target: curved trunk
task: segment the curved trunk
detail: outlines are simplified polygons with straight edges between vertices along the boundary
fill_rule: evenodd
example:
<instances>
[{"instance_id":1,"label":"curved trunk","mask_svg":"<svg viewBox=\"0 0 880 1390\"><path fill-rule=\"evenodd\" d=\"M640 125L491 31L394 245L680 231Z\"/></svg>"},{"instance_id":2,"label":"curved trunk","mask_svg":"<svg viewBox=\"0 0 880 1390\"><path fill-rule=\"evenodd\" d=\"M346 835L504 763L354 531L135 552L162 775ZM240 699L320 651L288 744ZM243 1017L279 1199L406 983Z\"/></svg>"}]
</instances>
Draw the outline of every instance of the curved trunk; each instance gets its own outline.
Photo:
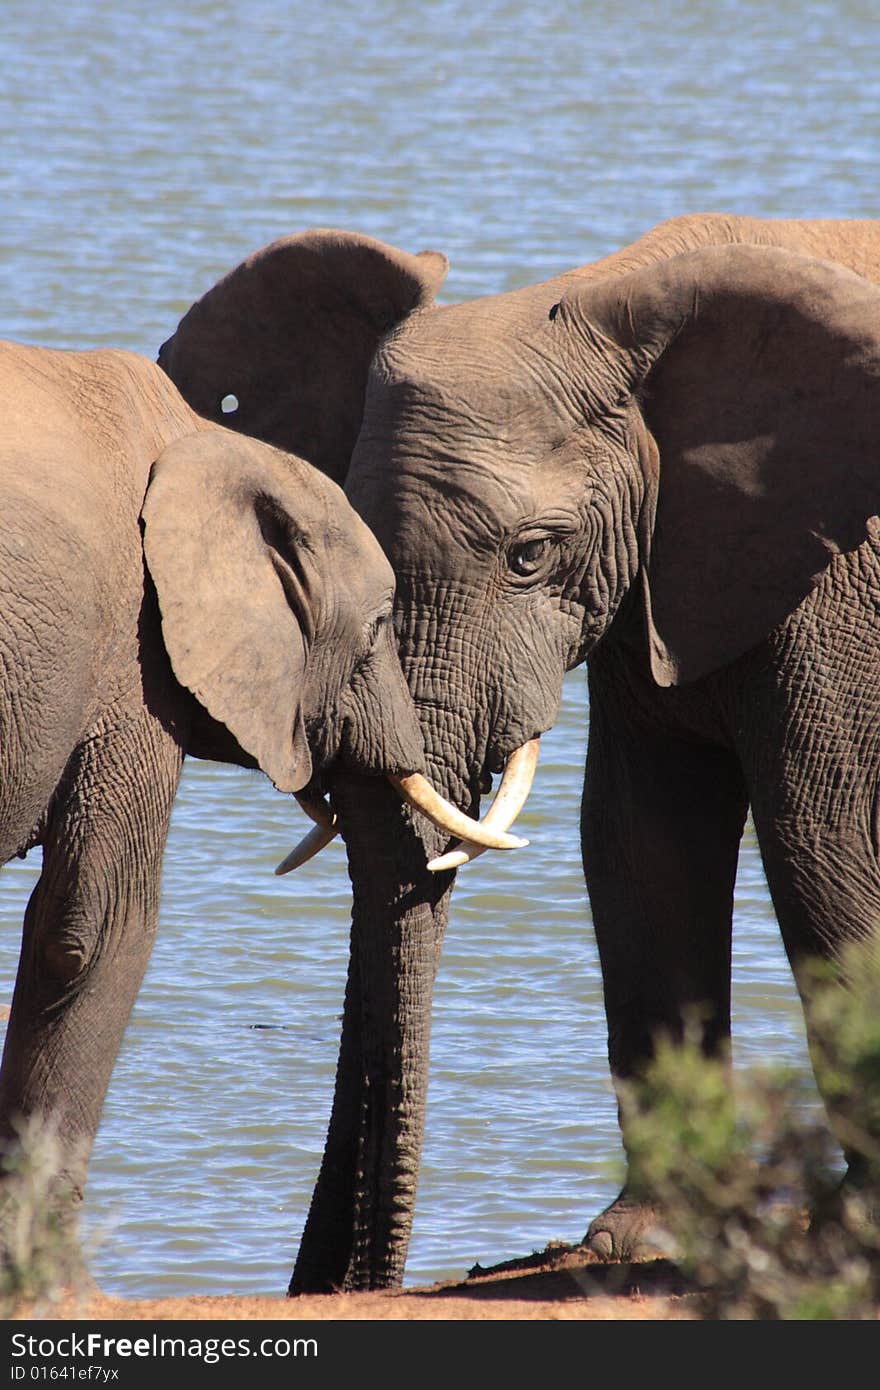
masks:
<instances>
[{"instance_id":1,"label":"curved trunk","mask_svg":"<svg viewBox=\"0 0 880 1390\"><path fill-rule=\"evenodd\" d=\"M340 771L330 791L346 843L353 890L351 949L335 1095L324 1155L289 1290L290 1294L390 1287L401 1283L413 1216L425 1118L433 987L444 935L453 874L430 874L426 862L444 847L444 837L403 803L386 783Z\"/></svg>"}]
</instances>

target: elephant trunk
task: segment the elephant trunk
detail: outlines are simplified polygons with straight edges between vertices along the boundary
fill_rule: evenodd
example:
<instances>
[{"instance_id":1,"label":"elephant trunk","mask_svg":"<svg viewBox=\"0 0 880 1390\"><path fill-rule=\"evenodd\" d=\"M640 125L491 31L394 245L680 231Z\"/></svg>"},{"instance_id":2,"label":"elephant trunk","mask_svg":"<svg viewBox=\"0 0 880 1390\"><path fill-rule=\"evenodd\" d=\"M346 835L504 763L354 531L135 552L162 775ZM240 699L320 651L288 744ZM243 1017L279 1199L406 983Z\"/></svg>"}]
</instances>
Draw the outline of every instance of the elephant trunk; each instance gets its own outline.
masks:
<instances>
[{"instance_id":1,"label":"elephant trunk","mask_svg":"<svg viewBox=\"0 0 880 1390\"><path fill-rule=\"evenodd\" d=\"M325 1151L290 1286L291 1294L395 1287L402 1282L414 1211L426 1111L433 988L444 938L454 871L432 872L427 865L455 844L418 810L406 805L388 783L340 763L331 780L330 795L346 843L353 896L351 951L336 1088ZM412 653L408 617L401 618L402 662L424 734L427 776L446 798L471 814L478 814L487 730L475 717L474 684L438 655L427 665Z\"/></svg>"},{"instance_id":2,"label":"elephant trunk","mask_svg":"<svg viewBox=\"0 0 880 1390\"><path fill-rule=\"evenodd\" d=\"M290 1294L390 1287L401 1284L412 1223L425 1119L433 987L446 924L453 875L429 873L427 863L448 841L417 813L408 808L385 782L341 770L335 777L330 792L346 842L353 893L351 952L336 1089L324 1156L290 1286Z\"/></svg>"}]
</instances>

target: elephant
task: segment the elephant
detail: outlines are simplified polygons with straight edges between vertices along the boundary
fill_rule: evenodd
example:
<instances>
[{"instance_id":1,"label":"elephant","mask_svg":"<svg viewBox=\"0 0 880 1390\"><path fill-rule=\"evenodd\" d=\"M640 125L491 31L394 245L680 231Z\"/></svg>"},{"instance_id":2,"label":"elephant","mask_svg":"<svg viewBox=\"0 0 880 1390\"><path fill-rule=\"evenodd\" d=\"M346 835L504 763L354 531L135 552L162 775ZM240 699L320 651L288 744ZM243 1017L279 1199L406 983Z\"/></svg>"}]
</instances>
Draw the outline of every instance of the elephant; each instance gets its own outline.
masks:
<instances>
[{"instance_id":1,"label":"elephant","mask_svg":"<svg viewBox=\"0 0 880 1390\"><path fill-rule=\"evenodd\" d=\"M614 255L526 288L461 304L436 305L446 263L438 252L414 256L356 233L318 230L282 238L250 256L193 304L157 359L196 410L215 420L228 391L240 404L229 425L296 450L343 482L347 496L377 536L396 573L395 628L402 664L420 719L429 774L452 801L472 814L516 750L532 750L557 717L564 673L586 663L591 716L581 823L582 854L603 978L610 1070L617 1087L644 1073L659 1033L680 1037L695 1005L702 1009L706 1053L723 1054L729 1039L732 905L739 841L751 807L776 915L797 982L812 957L835 957L880 914L875 808L880 759L873 695L880 669L880 474L872 460L880 346L880 221L775 220L698 213L668 220ZM289 1291L392 1286L403 1278L425 1116L431 1000L456 869L476 851L415 819L380 783L337 769L327 783L346 843L353 890L352 947L336 1089L325 1152ZM612 1260L650 1249L660 1212L629 1185L588 1225L584 1245Z\"/></svg>"},{"instance_id":2,"label":"elephant","mask_svg":"<svg viewBox=\"0 0 880 1390\"><path fill-rule=\"evenodd\" d=\"M42 845L42 870L26 909L21 953L0 1073L0 1145L8 1155L28 1116L50 1123L60 1152L54 1186L66 1219L79 1205L106 1087L156 932L162 854L184 754L262 770L281 792L297 794L317 824L313 838L325 841L332 814L313 791L323 768L342 760L360 777L389 776L408 803L445 820L443 804L423 778L424 750L418 720L399 664L392 629L393 574L377 543L336 484L303 460L200 418L154 361L122 350L58 351L8 342L0 344L0 373L6 409L0 460L3 502L0 534L0 863Z\"/></svg>"}]
</instances>

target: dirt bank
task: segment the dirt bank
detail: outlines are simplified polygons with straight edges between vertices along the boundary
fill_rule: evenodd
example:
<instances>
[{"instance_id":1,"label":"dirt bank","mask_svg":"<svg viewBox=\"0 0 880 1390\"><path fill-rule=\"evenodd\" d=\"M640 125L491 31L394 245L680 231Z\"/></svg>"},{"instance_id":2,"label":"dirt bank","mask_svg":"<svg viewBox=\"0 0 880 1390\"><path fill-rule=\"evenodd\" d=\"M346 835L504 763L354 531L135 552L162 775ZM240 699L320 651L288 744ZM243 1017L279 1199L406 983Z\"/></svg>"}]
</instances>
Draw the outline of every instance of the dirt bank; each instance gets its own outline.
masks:
<instances>
[{"instance_id":1,"label":"dirt bank","mask_svg":"<svg viewBox=\"0 0 880 1390\"><path fill-rule=\"evenodd\" d=\"M39 1313L41 1319L150 1321L189 1320L269 1321L354 1320L679 1320L696 1317L695 1295L688 1291L676 1268L663 1260L631 1265L604 1263L577 1247L557 1246L529 1257L486 1269L475 1267L464 1281L435 1284L403 1291L309 1296L295 1298L260 1296L199 1296L153 1299L120 1299L93 1292L63 1301Z\"/></svg>"}]
</instances>

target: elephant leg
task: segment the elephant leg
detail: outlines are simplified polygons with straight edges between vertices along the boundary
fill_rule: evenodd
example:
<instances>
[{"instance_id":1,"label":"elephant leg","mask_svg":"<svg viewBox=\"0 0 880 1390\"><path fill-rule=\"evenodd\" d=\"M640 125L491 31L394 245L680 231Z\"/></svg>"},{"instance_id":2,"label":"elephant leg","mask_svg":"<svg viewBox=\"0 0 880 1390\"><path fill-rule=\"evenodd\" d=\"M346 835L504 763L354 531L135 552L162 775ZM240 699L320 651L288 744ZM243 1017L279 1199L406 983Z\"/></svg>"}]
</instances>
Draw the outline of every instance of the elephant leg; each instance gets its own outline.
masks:
<instances>
[{"instance_id":1,"label":"elephant leg","mask_svg":"<svg viewBox=\"0 0 880 1390\"><path fill-rule=\"evenodd\" d=\"M157 923L161 860L182 759L179 743L160 721L141 708L122 715L112 728L100 726L74 752L56 792L43 841L43 866L26 911L20 961L0 1073L0 1147L14 1149L21 1123L35 1116L50 1126L59 1146L57 1180L59 1204L74 1213L82 1194L88 1161L106 1090L124 1029L147 965Z\"/></svg>"},{"instance_id":2,"label":"elephant leg","mask_svg":"<svg viewBox=\"0 0 880 1390\"><path fill-rule=\"evenodd\" d=\"M751 701L762 710L763 726L777 730L775 738L754 738L743 744L742 759L750 785L753 814L768 885L787 954L803 1002L808 1039L829 1121L847 1160L850 1180L861 1186L865 1171L864 1154L847 1142L852 1118L836 1114L834 1096L824 1088L821 1058L828 1062L827 1039L820 1045L812 1013L812 965L815 960L842 963L849 944L876 938L880 919L880 643L875 651L867 626L848 613L838 617L836 628L858 634L857 648L816 652L813 626L806 618L793 621L786 631L774 680L756 679ZM871 1122L867 1105L858 1119L860 1127ZM880 1219L880 1192L873 1201Z\"/></svg>"},{"instance_id":3,"label":"elephant leg","mask_svg":"<svg viewBox=\"0 0 880 1390\"><path fill-rule=\"evenodd\" d=\"M680 1039L693 1022L700 1026L706 1053L725 1056L730 1032L731 923L738 850L747 811L746 793L737 760L727 749L678 737L649 720L623 684L597 662L590 672L590 734L582 817L584 863L602 969L612 1075L616 1084L637 1077L651 1059L658 1034ZM624 1258L649 1248L658 1212L648 1193L637 1193L628 1181L618 1198L590 1224L584 1243L601 1255Z\"/></svg>"}]
</instances>

